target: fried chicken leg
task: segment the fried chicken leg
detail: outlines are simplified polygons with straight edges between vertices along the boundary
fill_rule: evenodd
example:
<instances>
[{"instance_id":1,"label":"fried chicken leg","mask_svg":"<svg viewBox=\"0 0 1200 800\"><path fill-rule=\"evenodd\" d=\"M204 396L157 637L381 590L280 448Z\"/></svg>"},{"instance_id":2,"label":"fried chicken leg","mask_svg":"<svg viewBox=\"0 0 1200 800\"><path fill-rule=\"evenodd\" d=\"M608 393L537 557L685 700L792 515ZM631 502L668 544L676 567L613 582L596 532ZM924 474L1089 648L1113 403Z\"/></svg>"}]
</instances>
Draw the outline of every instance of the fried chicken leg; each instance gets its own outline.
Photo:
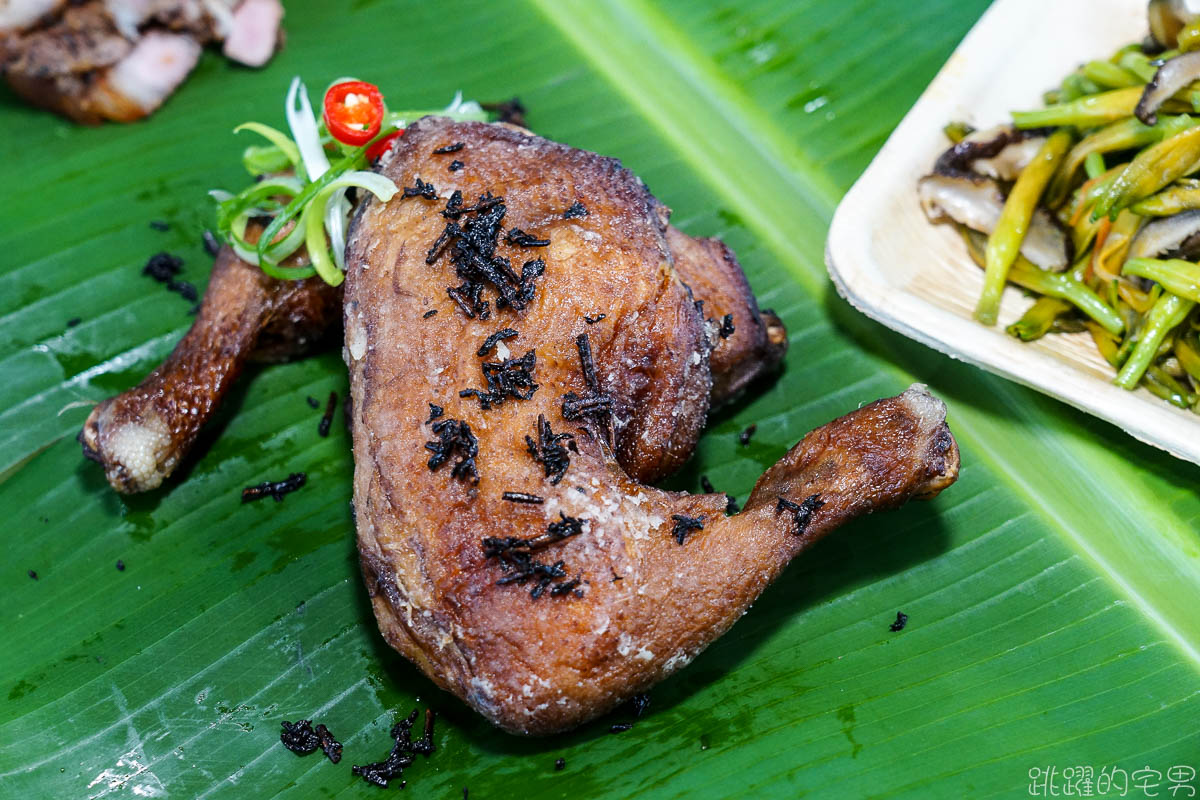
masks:
<instances>
[{"instance_id":1,"label":"fried chicken leg","mask_svg":"<svg viewBox=\"0 0 1200 800\"><path fill-rule=\"evenodd\" d=\"M369 199L352 225L344 306L345 356L350 371L355 470L354 495L361 566L385 640L431 677L505 730L528 735L561 731L603 713L689 662L733 623L800 550L850 518L936 494L958 476L958 449L945 424L945 407L920 386L860 409L811 433L760 478L743 512L727 518L725 496L665 492L644 485L690 456L704 420L712 383L713 336L678 270L664 209L620 163L501 126L427 118L409 127L385 173L402 187L437 187L384 205ZM735 322L727 342L745 334L760 362L775 357L768 322L758 334L748 320ZM435 150L459 143L457 172Z\"/></svg>"},{"instance_id":2,"label":"fried chicken leg","mask_svg":"<svg viewBox=\"0 0 1200 800\"><path fill-rule=\"evenodd\" d=\"M712 381L710 404L715 408L737 397L757 378L775 369L784 356L787 347L786 328L773 312L760 310L740 265L731 249L718 239L690 237L672 226L667 226L666 239L680 280L690 288L694 297L701 303L701 312L714 328L714 345L710 358Z\"/></svg>"},{"instance_id":3,"label":"fried chicken leg","mask_svg":"<svg viewBox=\"0 0 1200 800\"><path fill-rule=\"evenodd\" d=\"M340 322L341 290L314 279L285 284L269 278L225 248L219 256L199 317L166 363L140 385L97 406L80 436L86 455L102 464L114 489L126 494L157 488L187 454L203 424L212 417L246 360L282 361L302 354ZM694 239L669 226L667 237L680 276L695 286L694 293L720 319L728 313L737 325L737 336L707 335L716 344L711 357L713 407L725 401L752 379L775 368L786 348L786 332L774 315L760 314L747 282L731 252L716 239ZM691 451L677 453L650 477L659 477L685 460ZM255 240L260 229L252 225L246 234Z\"/></svg>"},{"instance_id":4,"label":"fried chicken leg","mask_svg":"<svg viewBox=\"0 0 1200 800\"><path fill-rule=\"evenodd\" d=\"M205 422L209 420L248 360L279 361L304 353L325 334L337 318L342 293L315 277L301 281L278 281L237 257L229 247L220 250L196 321L165 362L135 388L95 406L79 436L85 455L103 466L110 485L119 492L132 493L157 488L185 456ZM260 230L251 228L247 232L255 241Z\"/></svg>"}]
</instances>

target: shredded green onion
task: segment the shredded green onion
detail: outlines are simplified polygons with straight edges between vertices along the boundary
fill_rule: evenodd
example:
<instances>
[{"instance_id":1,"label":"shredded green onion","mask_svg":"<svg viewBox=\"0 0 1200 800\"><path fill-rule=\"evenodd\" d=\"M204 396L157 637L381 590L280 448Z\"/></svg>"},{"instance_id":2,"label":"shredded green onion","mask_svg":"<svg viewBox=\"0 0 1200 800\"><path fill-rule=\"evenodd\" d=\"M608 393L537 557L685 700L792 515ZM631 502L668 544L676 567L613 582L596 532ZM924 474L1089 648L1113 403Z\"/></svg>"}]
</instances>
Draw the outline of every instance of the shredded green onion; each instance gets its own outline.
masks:
<instances>
[{"instance_id":1,"label":"shredded green onion","mask_svg":"<svg viewBox=\"0 0 1200 800\"><path fill-rule=\"evenodd\" d=\"M331 285L339 285L344 279L347 230L353 208L346 195L349 188L363 189L385 203L399 191L394 182L369 169L366 153L374 143L426 115L437 114L459 121L488 121L488 116L475 101L464 101L460 92L445 109L387 111L379 134L363 146L354 147L335 142L313 110L303 83L296 77L289 87L285 107L290 137L279 129L257 122L247 122L235 127L234 132L248 131L262 136L269 144L248 146L242 153L243 166L259 180L236 194L214 189L210 194L216 202L217 234L241 258L273 278L295 281L317 275ZM251 218L271 218L254 244L245 239ZM280 266L289 258L296 266Z\"/></svg>"},{"instance_id":2,"label":"shredded green onion","mask_svg":"<svg viewBox=\"0 0 1200 800\"><path fill-rule=\"evenodd\" d=\"M258 133L271 142L276 148L250 147L244 152L243 160L250 174L262 174L281 171L289 165L294 168L299 168L301 161L299 150L293 141L279 130L258 122L246 122L234 128L234 134L246 130ZM262 162L269 159L272 166L263 169ZM280 160L277 156L282 156L283 165L280 167Z\"/></svg>"},{"instance_id":3,"label":"shredded green onion","mask_svg":"<svg viewBox=\"0 0 1200 800\"><path fill-rule=\"evenodd\" d=\"M382 202L387 202L398 190L391 181L375 173L367 171L355 171L343 174L323 187L308 204L304 214L305 240L312 263L318 274L330 285L337 286L344 280L344 274L330 258L325 241L325 206L337 190L356 186L369 191Z\"/></svg>"}]
</instances>

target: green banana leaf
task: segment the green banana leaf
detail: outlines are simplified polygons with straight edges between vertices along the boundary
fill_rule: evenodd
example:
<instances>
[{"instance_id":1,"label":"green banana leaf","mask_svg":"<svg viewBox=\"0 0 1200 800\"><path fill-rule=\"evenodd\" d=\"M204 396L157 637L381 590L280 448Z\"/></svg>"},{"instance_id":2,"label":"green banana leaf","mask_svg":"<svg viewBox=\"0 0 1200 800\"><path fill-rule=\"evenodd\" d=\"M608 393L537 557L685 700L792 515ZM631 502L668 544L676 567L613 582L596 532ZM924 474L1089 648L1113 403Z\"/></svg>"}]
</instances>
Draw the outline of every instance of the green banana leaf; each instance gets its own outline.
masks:
<instances>
[{"instance_id":1,"label":"green banana leaf","mask_svg":"<svg viewBox=\"0 0 1200 800\"><path fill-rule=\"evenodd\" d=\"M421 797L681 797L1028 797L1032 770L1077 768L1142 774L1165 797L1173 767L1200 767L1200 566L1198 469L1137 443L1113 427L900 338L853 312L829 287L822 261L825 232L836 203L986 5L982 0L745 0L698 4L687 0L462 0L455 2L288 2L288 46L261 72L235 68L210 53L180 91L148 122L83 129L0 96L0 503L6 514L0 683L0 797L371 797L379 791L351 775L350 765L384 758L392 722L418 706L438 709L438 751L405 774ZM758 474L808 430L865 402L923 381L946 400L962 452L962 479L935 501L855 523L799 558L727 636L652 693L651 709L627 733L609 734L628 709L555 739L526 740L499 733L381 643L358 575L349 507L352 463L344 429L322 439L307 399L347 388L338 347L303 362L257 369L245 379L189 465L160 492L119 498L73 440L92 403L139 382L189 326L188 303L139 273L148 256L164 249L185 259L185 278L203 287L210 265L199 238L212 219L207 189L243 186L235 124L251 118L282 125L282 94L295 73L316 88L343 74L374 80L400 105L440 106L458 89L483 101L521 96L532 128L553 139L621 158L644 179L688 233L723 236L738 253L763 305L778 310L793 337L784 374L734 409L715 415L692 463L670 485L697 490L701 474L744 499ZM278 742L281 719L324 721L346 744L342 764L291 755ZM240 504L241 487L305 470L310 484L279 503ZM888 630L898 610L910 615L903 632ZM737 433L753 422L758 433L743 447Z\"/></svg>"}]
</instances>

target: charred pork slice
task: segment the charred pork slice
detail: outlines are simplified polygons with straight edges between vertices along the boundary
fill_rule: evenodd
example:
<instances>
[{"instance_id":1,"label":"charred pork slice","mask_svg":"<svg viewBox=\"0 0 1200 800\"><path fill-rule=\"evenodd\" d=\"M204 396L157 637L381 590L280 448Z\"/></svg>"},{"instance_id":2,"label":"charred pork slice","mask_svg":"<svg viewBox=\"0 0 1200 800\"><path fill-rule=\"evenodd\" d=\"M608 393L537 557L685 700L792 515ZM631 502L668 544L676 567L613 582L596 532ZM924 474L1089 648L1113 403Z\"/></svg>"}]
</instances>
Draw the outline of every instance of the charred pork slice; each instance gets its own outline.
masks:
<instances>
[{"instance_id":1,"label":"charred pork slice","mask_svg":"<svg viewBox=\"0 0 1200 800\"><path fill-rule=\"evenodd\" d=\"M293 282L273 280L225 247L219 253L196 321L167 360L136 387L95 406L79 436L85 456L103 465L109 484L120 493L134 493L156 488L176 468L249 360L280 361L306 352L337 322L341 292L316 278Z\"/></svg>"},{"instance_id":2,"label":"charred pork slice","mask_svg":"<svg viewBox=\"0 0 1200 800\"><path fill-rule=\"evenodd\" d=\"M687 663L732 625L797 552L850 518L938 493L957 478L958 450L945 422L945 407L921 386L867 406L810 433L760 478L743 512L727 518L725 496L662 492L643 484L690 454L704 418L710 386L710 344L704 319L672 260L664 209L620 163L501 126L427 118L409 127L385 173L411 196L383 204L368 200L352 225L344 305L345 357L350 370L355 467L354 496L362 569L382 633L391 645L498 726L520 734L544 734L567 729L614 707ZM451 172L438 149L460 142L461 169ZM588 215L563 215L578 201Z\"/></svg>"},{"instance_id":3,"label":"charred pork slice","mask_svg":"<svg viewBox=\"0 0 1200 800\"><path fill-rule=\"evenodd\" d=\"M81 3L22 2L0 14L0 70L14 91L31 103L89 125L107 120L128 122L144 117L159 107L191 72L205 45L221 43L226 56L251 66L263 66L278 47L283 10L279 0L93 0Z\"/></svg>"}]
</instances>

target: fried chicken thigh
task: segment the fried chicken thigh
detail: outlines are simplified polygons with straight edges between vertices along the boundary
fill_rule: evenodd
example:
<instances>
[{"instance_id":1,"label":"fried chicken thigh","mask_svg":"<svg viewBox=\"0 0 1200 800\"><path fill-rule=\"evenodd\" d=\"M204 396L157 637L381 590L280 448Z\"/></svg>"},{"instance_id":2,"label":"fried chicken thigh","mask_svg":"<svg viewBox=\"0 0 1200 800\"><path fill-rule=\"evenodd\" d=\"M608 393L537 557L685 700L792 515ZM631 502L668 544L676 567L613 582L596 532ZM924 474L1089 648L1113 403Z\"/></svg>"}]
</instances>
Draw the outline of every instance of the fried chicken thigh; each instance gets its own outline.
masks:
<instances>
[{"instance_id":1,"label":"fried chicken thigh","mask_svg":"<svg viewBox=\"0 0 1200 800\"><path fill-rule=\"evenodd\" d=\"M220 251L198 318L167 361L137 386L96 406L79 437L87 456L101 464L113 489L126 494L156 489L185 458L204 424L212 418L247 361L282 361L305 354L340 322L341 287L332 287L316 278L293 282L274 280L240 259L227 247ZM736 328L737 336L721 335L722 324L709 320L709 338L716 342L711 357L712 378L711 405L720 405L755 378L776 368L786 349L786 331L773 314L761 314L739 265L725 246L715 239L694 239L670 227L667 235L678 272L719 320L729 319L722 329ZM682 453L648 476L655 477L681 462L687 455ZM261 226L252 223L245 234L255 242Z\"/></svg>"},{"instance_id":2,"label":"fried chicken thigh","mask_svg":"<svg viewBox=\"0 0 1200 800\"><path fill-rule=\"evenodd\" d=\"M277 281L241 259L227 246L219 251L197 320L166 361L137 386L94 407L78 437L85 455L103 466L111 487L124 494L156 489L180 463L248 361L282 361L309 351L337 321L342 292L316 278L299 281ZM261 228L254 224L247 229L249 240L256 241Z\"/></svg>"},{"instance_id":3,"label":"fried chicken thigh","mask_svg":"<svg viewBox=\"0 0 1200 800\"><path fill-rule=\"evenodd\" d=\"M743 512L726 517L726 497L666 492L647 486L688 459L703 425L722 347L733 364L776 359L784 343L783 328L748 305L699 308L679 265L719 262L731 273L737 263L715 243L673 241L665 208L618 162L502 126L425 118L409 128L384 172L407 191L385 205L370 199L360 208L351 230L344 304L345 356L351 379L355 509L362 570L384 638L430 677L508 732L552 734L601 714L683 666L732 625L797 552L850 518L934 495L957 477L958 450L945 424L945 406L920 387L864 407L809 434L760 478ZM721 372L730 395L746 385L726 363ZM434 151L462 142L453 157ZM725 312L737 316L720 334Z\"/></svg>"}]
</instances>

